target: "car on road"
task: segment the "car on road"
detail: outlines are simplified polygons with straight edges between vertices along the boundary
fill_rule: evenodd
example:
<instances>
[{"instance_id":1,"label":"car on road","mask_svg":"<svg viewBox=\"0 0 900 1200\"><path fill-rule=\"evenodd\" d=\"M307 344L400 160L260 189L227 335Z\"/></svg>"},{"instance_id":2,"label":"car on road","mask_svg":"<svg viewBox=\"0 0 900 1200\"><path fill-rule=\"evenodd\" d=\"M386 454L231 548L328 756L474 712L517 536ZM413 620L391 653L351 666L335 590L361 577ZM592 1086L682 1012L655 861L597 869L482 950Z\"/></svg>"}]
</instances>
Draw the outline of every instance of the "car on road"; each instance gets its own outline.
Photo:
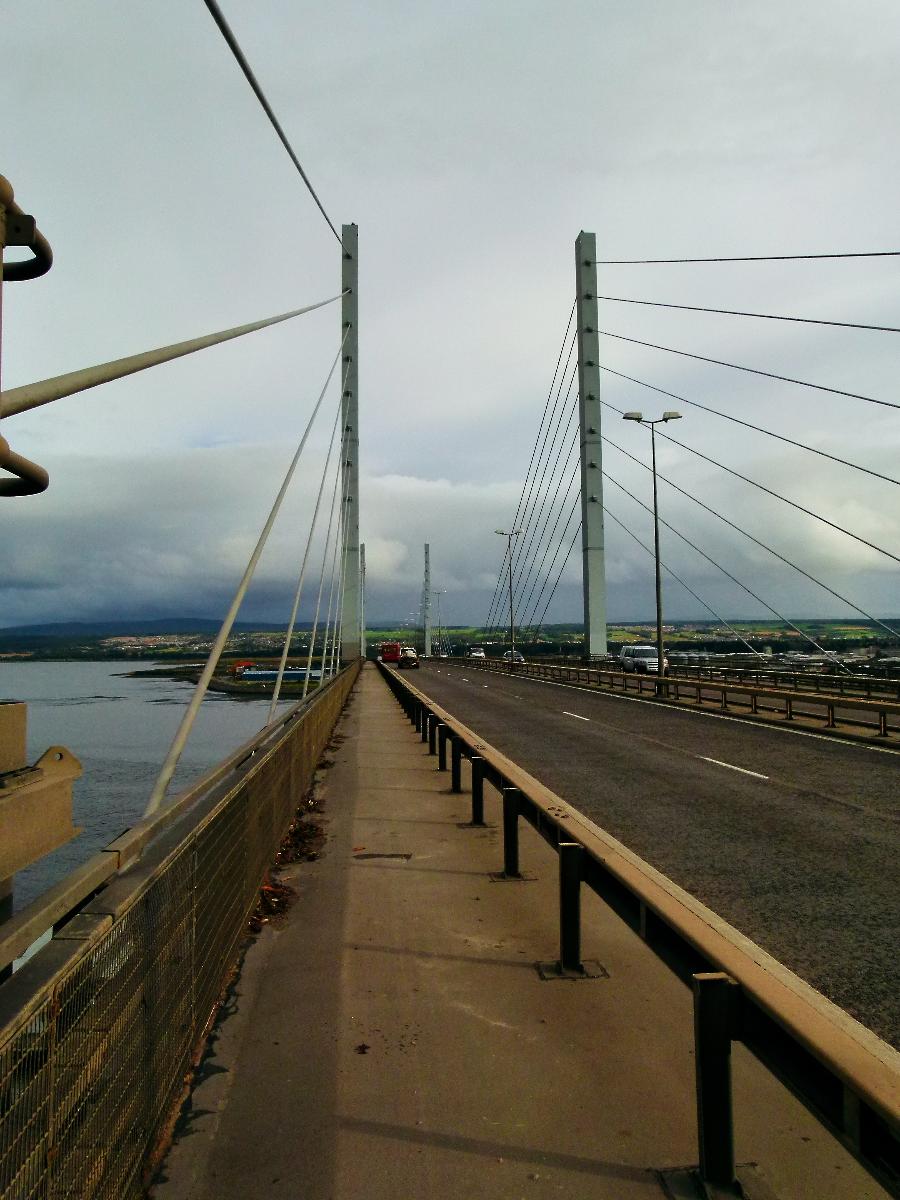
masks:
<instances>
[{"instance_id":1,"label":"car on road","mask_svg":"<svg viewBox=\"0 0 900 1200\"><path fill-rule=\"evenodd\" d=\"M407 646L401 647L398 663L398 669L404 669L419 668L419 661L417 652L414 647Z\"/></svg>"},{"instance_id":2,"label":"car on road","mask_svg":"<svg viewBox=\"0 0 900 1200\"><path fill-rule=\"evenodd\" d=\"M659 673L659 664L657 647L652 645L626 645L620 650L619 665L622 671L638 673ZM664 669L668 667L668 661L664 655L663 664Z\"/></svg>"},{"instance_id":3,"label":"car on road","mask_svg":"<svg viewBox=\"0 0 900 1200\"><path fill-rule=\"evenodd\" d=\"M468 654L468 658L476 658L483 659L486 657L484 649L481 647L476 646L469 649Z\"/></svg>"},{"instance_id":4,"label":"car on road","mask_svg":"<svg viewBox=\"0 0 900 1200\"><path fill-rule=\"evenodd\" d=\"M510 651L503 652L502 660L506 662L519 663L525 663L525 658L519 651Z\"/></svg>"}]
</instances>

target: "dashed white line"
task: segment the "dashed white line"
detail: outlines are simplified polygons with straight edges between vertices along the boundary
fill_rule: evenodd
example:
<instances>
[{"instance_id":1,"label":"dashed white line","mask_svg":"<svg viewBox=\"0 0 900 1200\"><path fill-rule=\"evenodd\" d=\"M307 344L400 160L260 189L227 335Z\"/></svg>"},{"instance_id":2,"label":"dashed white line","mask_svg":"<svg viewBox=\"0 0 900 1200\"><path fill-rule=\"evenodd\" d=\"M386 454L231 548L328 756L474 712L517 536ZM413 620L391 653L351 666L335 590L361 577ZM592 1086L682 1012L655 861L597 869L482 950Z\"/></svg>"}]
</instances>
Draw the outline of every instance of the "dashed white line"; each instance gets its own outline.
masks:
<instances>
[{"instance_id":1,"label":"dashed white line","mask_svg":"<svg viewBox=\"0 0 900 1200\"><path fill-rule=\"evenodd\" d=\"M763 780L768 780L769 776L718 760L704 756L697 756L703 761L742 773Z\"/></svg>"},{"instance_id":2,"label":"dashed white line","mask_svg":"<svg viewBox=\"0 0 900 1200\"><path fill-rule=\"evenodd\" d=\"M583 721L590 722L591 719L568 711L566 710L562 710L563 714Z\"/></svg>"}]
</instances>

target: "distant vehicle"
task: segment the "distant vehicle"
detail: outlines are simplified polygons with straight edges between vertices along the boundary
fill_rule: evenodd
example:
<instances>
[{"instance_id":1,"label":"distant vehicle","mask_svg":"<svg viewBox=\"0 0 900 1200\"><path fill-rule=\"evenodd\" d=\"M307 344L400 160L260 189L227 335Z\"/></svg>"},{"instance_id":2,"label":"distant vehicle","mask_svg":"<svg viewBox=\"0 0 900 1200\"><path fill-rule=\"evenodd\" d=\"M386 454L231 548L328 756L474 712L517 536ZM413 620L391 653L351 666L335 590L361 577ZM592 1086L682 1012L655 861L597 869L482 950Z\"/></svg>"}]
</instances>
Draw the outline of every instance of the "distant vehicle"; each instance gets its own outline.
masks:
<instances>
[{"instance_id":1,"label":"distant vehicle","mask_svg":"<svg viewBox=\"0 0 900 1200\"><path fill-rule=\"evenodd\" d=\"M401 648L399 659L397 664L399 669L419 668L419 661L417 652L413 647L405 646Z\"/></svg>"},{"instance_id":2,"label":"distant vehicle","mask_svg":"<svg viewBox=\"0 0 900 1200\"><path fill-rule=\"evenodd\" d=\"M524 657L519 651L509 651L503 652L502 659L503 661L517 663L524 663L525 661Z\"/></svg>"},{"instance_id":3,"label":"distant vehicle","mask_svg":"<svg viewBox=\"0 0 900 1200\"><path fill-rule=\"evenodd\" d=\"M385 663L399 663L402 648L400 642L392 641L382 642L380 649L380 653L381 661Z\"/></svg>"},{"instance_id":4,"label":"distant vehicle","mask_svg":"<svg viewBox=\"0 0 900 1200\"><path fill-rule=\"evenodd\" d=\"M486 657L484 649L481 647L476 646L469 649L468 656L470 658L478 658L483 659Z\"/></svg>"},{"instance_id":5,"label":"distant vehicle","mask_svg":"<svg viewBox=\"0 0 900 1200\"><path fill-rule=\"evenodd\" d=\"M647 673L659 673L658 651L656 646L648 645L628 645L622 648L619 661L620 667L624 672ZM664 655L663 664L664 669L668 667L668 660Z\"/></svg>"}]
</instances>

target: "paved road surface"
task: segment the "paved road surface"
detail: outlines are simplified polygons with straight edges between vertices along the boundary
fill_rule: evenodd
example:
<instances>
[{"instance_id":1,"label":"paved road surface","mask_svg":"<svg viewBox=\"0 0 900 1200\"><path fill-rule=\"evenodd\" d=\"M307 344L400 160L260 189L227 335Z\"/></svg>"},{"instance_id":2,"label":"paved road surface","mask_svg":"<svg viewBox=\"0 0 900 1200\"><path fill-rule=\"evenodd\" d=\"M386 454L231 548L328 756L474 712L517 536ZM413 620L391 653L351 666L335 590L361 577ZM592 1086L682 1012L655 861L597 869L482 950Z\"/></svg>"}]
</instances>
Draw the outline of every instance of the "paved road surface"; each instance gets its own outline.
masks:
<instances>
[{"instance_id":1,"label":"paved road surface","mask_svg":"<svg viewBox=\"0 0 900 1200\"><path fill-rule=\"evenodd\" d=\"M894 1045L900 1047L900 896L898 892L900 829L900 754L693 711L663 708L652 703L433 662L424 665L412 681L479 734Z\"/></svg>"}]
</instances>

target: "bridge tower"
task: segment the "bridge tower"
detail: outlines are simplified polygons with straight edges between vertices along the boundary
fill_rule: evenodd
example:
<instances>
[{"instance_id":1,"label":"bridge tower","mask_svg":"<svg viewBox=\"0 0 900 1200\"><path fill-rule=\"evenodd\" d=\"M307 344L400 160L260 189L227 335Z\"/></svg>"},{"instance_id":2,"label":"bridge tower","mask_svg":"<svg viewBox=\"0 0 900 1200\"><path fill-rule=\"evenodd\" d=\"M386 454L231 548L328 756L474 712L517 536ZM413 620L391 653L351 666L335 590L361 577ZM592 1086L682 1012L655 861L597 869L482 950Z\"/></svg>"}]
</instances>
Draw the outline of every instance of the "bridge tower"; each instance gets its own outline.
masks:
<instances>
[{"instance_id":1,"label":"bridge tower","mask_svg":"<svg viewBox=\"0 0 900 1200\"><path fill-rule=\"evenodd\" d=\"M585 653L589 656L607 654L603 496L601 442L601 411L599 389L599 350L596 251L596 234L582 231L576 240L576 301L579 401L580 463L582 525L583 594L585 641Z\"/></svg>"},{"instance_id":2,"label":"bridge tower","mask_svg":"<svg viewBox=\"0 0 900 1200\"><path fill-rule=\"evenodd\" d=\"M342 376L344 380L343 397L342 470L344 474L345 503L343 544L344 592L342 615L341 660L347 662L365 655L365 636L361 620L360 557L359 533L358 404L358 228L356 224L343 224L342 233L342 334L349 329L344 346Z\"/></svg>"},{"instance_id":3,"label":"bridge tower","mask_svg":"<svg viewBox=\"0 0 900 1200\"><path fill-rule=\"evenodd\" d=\"M432 653L431 593L430 578L430 544L424 543L424 570L423 603L424 645L424 654L426 658L430 658Z\"/></svg>"}]
</instances>

